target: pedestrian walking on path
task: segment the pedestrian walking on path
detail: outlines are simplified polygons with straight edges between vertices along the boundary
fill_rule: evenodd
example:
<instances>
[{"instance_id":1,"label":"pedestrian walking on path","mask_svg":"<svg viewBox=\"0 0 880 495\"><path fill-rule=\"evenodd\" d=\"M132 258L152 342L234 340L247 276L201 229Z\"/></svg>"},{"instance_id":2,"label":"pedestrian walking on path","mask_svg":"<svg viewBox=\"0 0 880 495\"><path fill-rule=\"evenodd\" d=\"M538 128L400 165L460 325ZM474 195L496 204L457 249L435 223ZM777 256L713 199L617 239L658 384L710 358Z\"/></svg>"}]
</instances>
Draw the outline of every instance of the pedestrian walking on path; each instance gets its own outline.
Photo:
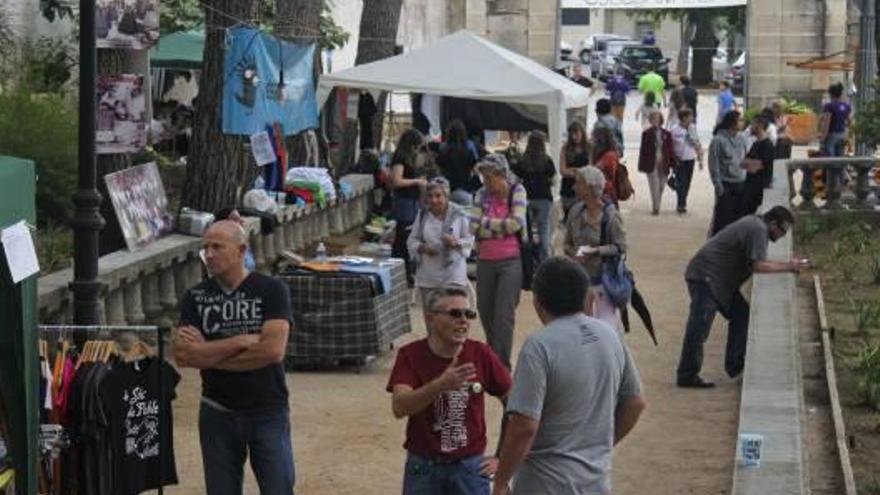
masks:
<instances>
[{"instance_id":1,"label":"pedestrian walking on path","mask_svg":"<svg viewBox=\"0 0 880 495\"><path fill-rule=\"evenodd\" d=\"M645 407L638 370L627 348L615 330L603 322L583 314L583 303L589 283L588 275L579 265L565 258L551 258L540 266L535 276L533 289L535 310L545 327L527 337L519 354L514 383L506 408L507 421L501 442L500 461L493 487L493 495L511 494L510 483L513 479L512 493L517 495L550 494L558 495L611 494L611 470L613 447L632 431Z\"/></svg>"},{"instance_id":2,"label":"pedestrian walking on path","mask_svg":"<svg viewBox=\"0 0 880 495\"><path fill-rule=\"evenodd\" d=\"M435 177L428 180L425 189L425 207L417 215L407 242L408 251L415 267L415 286L419 289L422 303L428 300L431 292L446 287L456 287L465 290L470 295L472 290L467 277L467 260L474 245L474 238L470 230L468 212L450 201L450 184L444 177ZM470 296L471 305L475 303L475 297Z\"/></svg>"},{"instance_id":3,"label":"pedestrian walking on path","mask_svg":"<svg viewBox=\"0 0 880 495\"><path fill-rule=\"evenodd\" d=\"M771 186L772 180L772 169L775 156L775 147L767 132L768 124L763 116L758 116L752 119L750 126L751 134L755 139L745 157L744 166L747 171L744 196L744 214L754 214L762 203L764 189Z\"/></svg>"},{"instance_id":4,"label":"pedestrian walking on path","mask_svg":"<svg viewBox=\"0 0 880 495\"><path fill-rule=\"evenodd\" d=\"M708 153L708 166L716 197L711 232L712 236L745 214L745 189L746 171L743 165L745 150L741 138L738 134L740 115L736 110L727 113L719 124L715 127L714 134Z\"/></svg>"},{"instance_id":5,"label":"pedestrian walking on path","mask_svg":"<svg viewBox=\"0 0 880 495\"><path fill-rule=\"evenodd\" d=\"M630 85L625 78L619 73L615 73L606 83L605 87L607 94L612 106L612 113L615 117L622 125L625 114L627 95L631 89Z\"/></svg>"},{"instance_id":6,"label":"pedestrian walking on path","mask_svg":"<svg viewBox=\"0 0 880 495\"><path fill-rule=\"evenodd\" d=\"M656 67L652 64L647 67L647 72L639 78L638 89L643 95L649 92L655 94L655 103L659 105L665 105L665 95L666 81L655 71Z\"/></svg>"},{"instance_id":7,"label":"pedestrian walking on path","mask_svg":"<svg viewBox=\"0 0 880 495\"><path fill-rule=\"evenodd\" d=\"M597 124L593 131L592 160L594 166L600 170L604 175L606 180L603 195L603 199L614 204L618 208L618 192L616 181L618 177L619 163L621 155L618 150L616 141L611 130L607 127L602 127Z\"/></svg>"},{"instance_id":8,"label":"pedestrian walking on path","mask_svg":"<svg viewBox=\"0 0 880 495\"><path fill-rule=\"evenodd\" d=\"M681 88L681 94L684 100L686 107L692 111L693 115L692 123L697 124L698 91L691 86L691 79L687 76L680 76Z\"/></svg>"},{"instance_id":9,"label":"pedestrian walking on path","mask_svg":"<svg viewBox=\"0 0 880 495\"><path fill-rule=\"evenodd\" d=\"M420 167L418 155L424 146L424 137L417 129L408 129L401 136L392 159L391 174L391 182L393 189L391 217L396 221L395 236L392 251L392 255L405 261L408 282L411 287L414 282L413 275L414 271L406 245L412 224L421 206L420 198L426 182L425 175L426 171Z\"/></svg>"},{"instance_id":10,"label":"pedestrian walking on path","mask_svg":"<svg viewBox=\"0 0 880 495\"><path fill-rule=\"evenodd\" d=\"M821 131L820 138L825 155L834 157L843 156L847 132L851 124L852 107L843 97L844 87L840 82L829 86L828 91L830 101L824 105L820 126Z\"/></svg>"},{"instance_id":11,"label":"pedestrian walking on path","mask_svg":"<svg viewBox=\"0 0 880 495\"><path fill-rule=\"evenodd\" d=\"M479 157L477 146L467 138L467 131L463 122L459 119L455 119L448 124L444 137L444 141L440 144L437 164L441 172L449 182L451 191L450 200L462 206L471 207L475 180L473 169Z\"/></svg>"},{"instance_id":12,"label":"pedestrian walking on path","mask_svg":"<svg viewBox=\"0 0 880 495\"><path fill-rule=\"evenodd\" d=\"M777 206L762 215L749 215L726 227L707 241L691 260L686 269L685 276L691 301L677 373L677 383L678 387L701 388L713 387L714 383L703 380L700 374L703 358L703 346L708 336L716 312L720 312L728 321L728 333L725 357L725 370L732 379L743 371L748 333L749 305L740 292L741 285L754 273L797 273L806 266L805 260L767 261L767 243L777 241L787 233L794 221L792 213L784 207Z\"/></svg>"},{"instance_id":13,"label":"pedestrian walking on path","mask_svg":"<svg viewBox=\"0 0 880 495\"><path fill-rule=\"evenodd\" d=\"M510 368L510 362L516 309L519 302L523 279L520 244L527 234L527 194L524 186L513 178L505 156L498 154L489 154L478 163L477 170L483 179L484 187L477 191L474 207L471 214L471 230L475 235L478 243L477 280L477 304L487 341L506 367Z\"/></svg>"},{"instance_id":14,"label":"pedestrian walking on path","mask_svg":"<svg viewBox=\"0 0 880 495\"><path fill-rule=\"evenodd\" d=\"M686 107L678 111L678 121L670 130L673 141L673 147L677 162L675 169L675 178L674 183L677 196L677 213L682 214L687 213L687 200L692 180L695 162L699 163L699 170L703 170L703 157L702 148L696 128L692 121L692 111Z\"/></svg>"},{"instance_id":15,"label":"pedestrian walking on path","mask_svg":"<svg viewBox=\"0 0 880 495\"><path fill-rule=\"evenodd\" d=\"M650 127L642 133L638 167L640 172L647 174L652 204L652 215L659 215L662 200L662 196L670 172L676 164L676 160L673 148L672 136L669 131L663 128L663 116L660 110L654 110L648 116Z\"/></svg>"},{"instance_id":16,"label":"pedestrian walking on path","mask_svg":"<svg viewBox=\"0 0 880 495\"><path fill-rule=\"evenodd\" d=\"M546 151L546 135L540 131L532 131L529 135L525 152L517 164L513 166L513 170L520 179L526 190L528 198L528 214L529 228L537 232L540 241L538 260L543 261L551 256L552 246L553 226L551 220L551 212L553 204L552 185L556 172L555 164Z\"/></svg>"},{"instance_id":17,"label":"pedestrian walking on path","mask_svg":"<svg viewBox=\"0 0 880 495\"><path fill-rule=\"evenodd\" d=\"M603 262L611 258L622 256L626 251L626 233L624 229L622 217L613 204L604 200L606 180L604 175L597 167L590 166L579 170L575 187L579 201L571 210L567 220L563 248L566 255L573 259L585 269L590 278L590 285L586 305L587 314L602 320L614 328L618 326L617 308L601 283Z\"/></svg>"},{"instance_id":18,"label":"pedestrian walking on path","mask_svg":"<svg viewBox=\"0 0 880 495\"><path fill-rule=\"evenodd\" d=\"M718 123L722 122L727 113L737 110L735 98L729 85L726 81L719 81L719 93L717 98L718 104L718 111L716 121Z\"/></svg>"},{"instance_id":19,"label":"pedestrian walking on path","mask_svg":"<svg viewBox=\"0 0 880 495\"><path fill-rule=\"evenodd\" d=\"M610 130L614 140L614 144L620 156L623 156L624 150L624 141L622 127L622 121L618 120L612 113L612 105L610 100L606 98L601 98L596 103L595 108L597 119L593 129L595 136L595 130L603 127ZM595 156L595 152L592 154Z\"/></svg>"},{"instance_id":20,"label":"pedestrian walking on path","mask_svg":"<svg viewBox=\"0 0 880 495\"><path fill-rule=\"evenodd\" d=\"M568 136L565 144L560 154L559 170L562 177L560 189L560 195L564 218L571 207L576 201L575 194L573 189L576 169L589 165L590 156L585 127L582 123L576 120L568 126Z\"/></svg>"},{"instance_id":21,"label":"pedestrian walking on path","mask_svg":"<svg viewBox=\"0 0 880 495\"><path fill-rule=\"evenodd\" d=\"M487 444L485 413L485 398L488 393L504 403L512 384L510 373L489 346L469 338L470 322L477 317L468 301L466 292L458 288L448 288L433 292L424 305L429 332L428 337L406 345L399 350L386 389L392 396L392 410L395 418L407 418L405 448L407 452L402 493L406 495L488 495L490 488L490 481L498 466L497 456L484 456Z\"/></svg>"},{"instance_id":22,"label":"pedestrian walking on path","mask_svg":"<svg viewBox=\"0 0 880 495\"><path fill-rule=\"evenodd\" d=\"M283 366L292 319L290 298L287 286L277 279L247 270L244 265L248 237L241 225L231 219L214 223L204 234L204 259L211 277L185 292L181 304L180 325L176 330L174 355L178 366L201 369L202 393L198 424L205 478L205 492L209 495L242 495L244 463L249 456L261 493L293 494L295 479L288 395Z\"/></svg>"}]
</instances>

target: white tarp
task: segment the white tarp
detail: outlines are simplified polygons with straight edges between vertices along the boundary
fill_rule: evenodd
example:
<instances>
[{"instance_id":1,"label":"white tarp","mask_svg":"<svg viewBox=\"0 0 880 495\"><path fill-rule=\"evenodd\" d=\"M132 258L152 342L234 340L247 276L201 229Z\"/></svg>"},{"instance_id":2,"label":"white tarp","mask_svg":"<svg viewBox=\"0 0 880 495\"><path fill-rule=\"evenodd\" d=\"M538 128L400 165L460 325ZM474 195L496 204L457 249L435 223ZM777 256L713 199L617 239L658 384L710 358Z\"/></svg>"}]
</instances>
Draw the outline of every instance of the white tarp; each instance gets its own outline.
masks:
<instances>
[{"instance_id":1,"label":"white tarp","mask_svg":"<svg viewBox=\"0 0 880 495\"><path fill-rule=\"evenodd\" d=\"M467 31L459 31L432 44L397 56L321 76L317 91L319 105L323 106L332 88L338 86L375 91L398 91L530 105L539 105L547 109L548 135L554 160L558 157L566 122L566 109L587 106L589 96L588 90L527 57L515 53Z\"/></svg>"},{"instance_id":2,"label":"white tarp","mask_svg":"<svg viewBox=\"0 0 880 495\"><path fill-rule=\"evenodd\" d=\"M709 8L735 6L742 6L747 4L747 0L582 0L585 7L599 9L652 9L675 8Z\"/></svg>"}]
</instances>

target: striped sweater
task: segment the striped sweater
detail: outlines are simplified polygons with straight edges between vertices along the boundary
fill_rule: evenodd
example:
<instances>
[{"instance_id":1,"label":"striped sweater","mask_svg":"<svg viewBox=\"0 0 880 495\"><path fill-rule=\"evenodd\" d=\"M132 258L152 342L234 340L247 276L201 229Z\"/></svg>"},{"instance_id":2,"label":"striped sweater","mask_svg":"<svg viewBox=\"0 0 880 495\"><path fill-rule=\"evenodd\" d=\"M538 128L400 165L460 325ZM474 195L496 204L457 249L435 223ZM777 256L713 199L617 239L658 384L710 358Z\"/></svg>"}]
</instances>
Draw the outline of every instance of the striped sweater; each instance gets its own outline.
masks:
<instances>
[{"instance_id":1,"label":"striped sweater","mask_svg":"<svg viewBox=\"0 0 880 495\"><path fill-rule=\"evenodd\" d=\"M477 191L473 207L470 214L470 221L471 229L477 240L496 239L502 239L514 234L518 234L525 240L526 230L527 193L521 182L511 183L512 196L510 200L511 208L506 217L500 218L490 216L487 212L489 199L487 189L483 188Z\"/></svg>"}]
</instances>

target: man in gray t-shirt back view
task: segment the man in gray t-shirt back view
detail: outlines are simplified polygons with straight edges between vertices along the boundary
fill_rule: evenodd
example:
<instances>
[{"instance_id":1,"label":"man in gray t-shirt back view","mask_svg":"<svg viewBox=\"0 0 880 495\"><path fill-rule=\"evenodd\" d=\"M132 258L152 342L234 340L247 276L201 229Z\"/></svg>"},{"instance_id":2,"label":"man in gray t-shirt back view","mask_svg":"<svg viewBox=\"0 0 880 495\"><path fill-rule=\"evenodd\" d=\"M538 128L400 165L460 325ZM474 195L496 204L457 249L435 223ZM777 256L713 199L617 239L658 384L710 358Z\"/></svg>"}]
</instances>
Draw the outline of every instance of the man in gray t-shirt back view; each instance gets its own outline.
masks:
<instances>
[{"instance_id":1,"label":"man in gray t-shirt back view","mask_svg":"<svg viewBox=\"0 0 880 495\"><path fill-rule=\"evenodd\" d=\"M721 312L728 320L728 339L725 358L725 369L730 377L736 377L744 368L750 309L739 288L754 272L763 273L798 272L805 264L802 260L779 261L767 261L768 241L776 241L784 236L794 221L791 211L781 206L776 206L762 215L751 215L742 218L724 228L708 240L687 265L685 276L691 299L690 309L677 374L677 386L692 388L711 388L715 384L703 380L699 375L702 366L703 344L707 338L716 312Z\"/></svg>"},{"instance_id":2,"label":"man in gray t-shirt back view","mask_svg":"<svg viewBox=\"0 0 880 495\"><path fill-rule=\"evenodd\" d=\"M545 328L527 338L520 352L506 409L507 419L501 443L500 461L493 489L493 495L510 494L509 483L513 477L513 495L607 495L611 489L611 463L613 446L632 430L646 404L640 393L640 378L628 350L614 329L602 321L586 316L583 311L589 280L583 268L567 258L554 257L541 264L533 280L534 306Z\"/></svg>"}]
</instances>

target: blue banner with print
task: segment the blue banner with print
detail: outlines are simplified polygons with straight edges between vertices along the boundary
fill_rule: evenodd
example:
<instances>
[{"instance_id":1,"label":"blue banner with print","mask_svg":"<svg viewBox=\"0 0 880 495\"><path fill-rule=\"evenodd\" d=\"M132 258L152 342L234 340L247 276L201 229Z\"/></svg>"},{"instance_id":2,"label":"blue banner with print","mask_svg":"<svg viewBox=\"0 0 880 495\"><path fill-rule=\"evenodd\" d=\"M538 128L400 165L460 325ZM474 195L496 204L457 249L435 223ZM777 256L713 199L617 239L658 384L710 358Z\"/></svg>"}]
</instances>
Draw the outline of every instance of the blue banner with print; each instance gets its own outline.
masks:
<instances>
[{"instance_id":1,"label":"blue banner with print","mask_svg":"<svg viewBox=\"0 0 880 495\"><path fill-rule=\"evenodd\" d=\"M313 81L313 66L315 43L305 45L283 42L256 29L237 27L228 31L225 61L222 118L222 126L224 134L251 135L263 130L267 124L280 123L285 136L318 126L318 112Z\"/></svg>"}]
</instances>

